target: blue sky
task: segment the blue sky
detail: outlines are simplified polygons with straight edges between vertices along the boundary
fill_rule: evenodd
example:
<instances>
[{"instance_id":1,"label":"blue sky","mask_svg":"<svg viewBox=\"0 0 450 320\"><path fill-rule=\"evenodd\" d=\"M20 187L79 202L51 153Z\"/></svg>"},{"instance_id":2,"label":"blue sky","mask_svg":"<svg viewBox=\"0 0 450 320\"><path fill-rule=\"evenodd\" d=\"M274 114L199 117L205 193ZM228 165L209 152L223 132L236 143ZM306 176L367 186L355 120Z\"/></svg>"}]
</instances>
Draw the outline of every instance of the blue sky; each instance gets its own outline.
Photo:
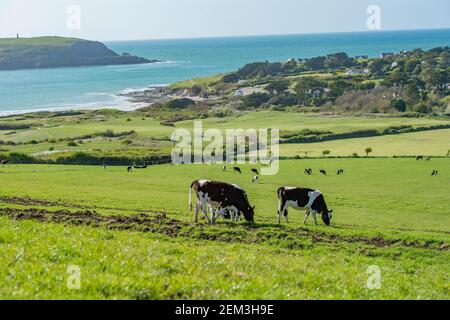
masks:
<instances>
[{"instance_id":1,"label":"blue sky","mask_svg":"<svg viewBox=\"0 0 450 320\"><path fill-rule=\"evenodd\" d=\"M22 36L57 35L103 40L148 39L278 34L362 31L367 30L366 23L368 16L366 10L369 5L378 5L381 10L381 30L444 28L450 28L450 0L281 0L37 0L0 0L0 37L13 37L18 31ZM67 7L76 4L81 10L81 29L71 30L67 27Z\"/></svg>"}]
</instances>

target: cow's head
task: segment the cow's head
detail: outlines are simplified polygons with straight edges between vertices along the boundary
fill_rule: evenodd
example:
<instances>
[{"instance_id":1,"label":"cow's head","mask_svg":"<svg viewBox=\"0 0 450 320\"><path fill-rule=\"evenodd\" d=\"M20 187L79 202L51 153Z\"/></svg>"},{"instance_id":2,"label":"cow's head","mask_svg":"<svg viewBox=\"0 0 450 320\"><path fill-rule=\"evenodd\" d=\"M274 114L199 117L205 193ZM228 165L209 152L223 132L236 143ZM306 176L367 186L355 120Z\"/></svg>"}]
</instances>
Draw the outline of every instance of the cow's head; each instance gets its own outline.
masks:
<instances>
[{"instance_id":1,"label":"cow's head","mask_svg":"<svg viewBox=\"0 0 450 320\"><path fill-rule=\"evenodd\" d=\"M249 207L244 210L243 209L243 214L246 221L249 222L254 223L254 214L255 206L251 207L252 206L247 206Z\"/></svg>"},{"instance_id":2,"label":"cow's head","mask_svg":"<svg viewBox=\"0 0 450 320\"><path fill-rule=\"evenodd\" d=\"M328 211L327 209L326 211L322 212L322 219L325 224L325 225L329 226L331 222L333 210Z\"/></svg>"}]
</instances>

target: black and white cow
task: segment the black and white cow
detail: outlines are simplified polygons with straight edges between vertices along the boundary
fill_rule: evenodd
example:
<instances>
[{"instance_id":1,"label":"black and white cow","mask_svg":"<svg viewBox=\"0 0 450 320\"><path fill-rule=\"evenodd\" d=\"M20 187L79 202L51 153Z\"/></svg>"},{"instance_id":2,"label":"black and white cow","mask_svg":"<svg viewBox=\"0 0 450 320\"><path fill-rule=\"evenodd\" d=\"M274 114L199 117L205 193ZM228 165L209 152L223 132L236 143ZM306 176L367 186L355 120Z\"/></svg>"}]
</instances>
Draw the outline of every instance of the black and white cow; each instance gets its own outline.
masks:
<instances>
[{"instance_id":1,"label":"black and white cow","mask_svg":"<svg viewBox=\"0 0 450 320\"><path fill-rule=\"evenodd\" d=\"M322 220L326 225L330 225L333 210L328 210L323 194L319 191L305 188L283 187L278 190L279 205L278 210L278 223L281 223L281 215L283 214L287 223L289 222L288 217L288 208L291 207L298 210L307 210L304 221L304 225L311 213L314 221L317 226L317 221L316 216L318 213L322 215Z\"/></svg>"},{"instance_id":2,"label":"black and white cow","mask_svg":"<svg viewBox=\"0 0 450 320\"><path fill-rule=\"evenodd\" d=\"M229 212L233 221L238 221L242 213L247 222L254 222L254 209L256 208L250 205L246 192L238 185L208 180L197 180L193 181L189 190L189 207L192 212L192 190L194 190L197 196L196 210L195 217L195 222L198 222L198 214L201 209L208 223L214 224L219 217ZM211 217L208 217L208 207L211 207Z\"/></svg>"}]
</instances>

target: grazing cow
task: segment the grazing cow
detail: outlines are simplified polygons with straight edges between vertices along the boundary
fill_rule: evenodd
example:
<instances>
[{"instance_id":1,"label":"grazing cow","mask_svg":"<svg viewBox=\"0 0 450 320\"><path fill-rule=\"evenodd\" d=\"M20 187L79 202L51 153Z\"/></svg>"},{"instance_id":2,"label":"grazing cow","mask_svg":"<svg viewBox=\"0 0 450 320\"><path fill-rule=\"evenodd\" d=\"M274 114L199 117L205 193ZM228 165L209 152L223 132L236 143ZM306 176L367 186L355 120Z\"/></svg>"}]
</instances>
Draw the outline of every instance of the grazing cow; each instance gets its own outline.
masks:
<instances>
[{"instance_id":1,"label":"grazing cow","mask_svg":"<svg viewBox=\"0 0 450 320\"><path fill-rule=\"evenodd\" d=\"M252 183L254 183L258 184L259 183L259 179L260 179L258 175L256 176L252 179Z\"/></svg>"},{"instance_id":2,"label":"grazing cow","mask_svg":"<svg viewBox=\"0 0 450 320\"><path fill-rule=\"evenodd\" d=\"M132 165L127 168L128 173L129 172L132 172L135 167L136 167L136 163L133 163Z\"/></svg>"},{"instance_id":3,"label":"grazing cow","mask_svg":"<svg viewBox=\"0 0 450 320\"><path fill-rule=\"evenodd\" d=\"M287 223L288 223L288 208L292 207L299 210L303 209L307 210L304 219L304 225L311 213L314 221L317 226L316 214L318 213L322 215L322 219L325 225L330 225L333 210L328 210L323 194L319 191L310 189L302 188L283 187L278 190L279 205L278 212L278 223L281 223L281 215L283 214Z\"/></svg>"},{"instance_id":4,"label":"grazing cow","mask_svg":"<svg viewBox=\"0 0 450 320\"><path fill-rule=\"evenodd\" d=\"M326 170L322 170L324 169L320 170L320 173L325 176L327 175L327 174Z\"/></svg>"},{"instance_id":5,"label":"grazing cow","mask_svg":"<svg viewBox=\"0 0 450 320\"><path fill-rule=\"evenodd\" d=\"M432 175L432 176L436 176L440 173L436 170L433 170Z\"/></svg>"},{"instance_id":6,"label":"grazing cow","mask_svg":"<svg viewBox=\"0 0 450 320\"><path fill-rule=\"evenodd\" d=\"M426 158L425 161L427 162L431 161L431 157L430 156Z\"/></svg>"},{"instance_id":7,"label":"grazing cow","mask_svg":"<svg viewBox=\"0 0 450 320\"><path fill-rule=\"evenodd\" d=\"M424 160L424 157L422 156L417 156L416 161L423 160Z\"/></svg>"},{"instance_id":8,"label":"grazing cow","mask_svg":"<svg viewBox=\"0 0 450 320\"><path fill-rule=\"evenodd\" d=\"M237 173L242 174L241 169L238 167L234 167L233 170L236 174Z\"/></svg>"},{"instance_id":9,"label":"grazing cow","mask_svg":"<svg viewBox=\"0 0 450 320\"><path fill-rule=\"evenodd\" d=\"M337 172L338 177L339 175L343 175L344 173L344 169L339 169Z\"/></svg>"},{"instance_id":10,"label":"grazing cow","mask_svg":"<svg viewBox=\"0 0 450 320\"><path fill-rule=\"evenodd\" d=\"M251 172L256 174L258 177L259 173L257 169L251 169Z\"/></svg>"},{"instance_id":11,"label":"grazing cow","mask_svg":"<svg viewBox=\"0 0 450 320\"><path fill-rule=\"evenodd\" d=\"M310 168L306 168L308 169L304 169L306 170L304 171L306 175L310 175L309 176L313 174L313 170Z\"/></svg>"},{"instance_id":12,"label":"grazing cow","mask_svg":"<svg viewBox=\"0 0 450 320\"><path fill-rule=\"evenodd\" d=\"M195 222L198 222L198 214L201 209L208 223L214 224L220 216L225 216L226 211L227 212L231 213L233 221L237 221L240 214L243 214L246 221L254 223L254 211L255 207L251 207L246 193L242 188L237 185L207 180L197 180L193 181L189 190L189 207L192 212L192 188L196 192L197 198L195 218ZM208 208L208 204L211 208L211 218L207 215Z\"/></svg>"},{"instance_id":13,"label":"grazing cow","mask_svg":"<svg viewBox=\"0 0 450 320\"><path fill-rule=\"evenodd\" d=\"M9 164L11 162L8 160L2 160L1 163L2 166Z\"/></svg>"}]
</instances>

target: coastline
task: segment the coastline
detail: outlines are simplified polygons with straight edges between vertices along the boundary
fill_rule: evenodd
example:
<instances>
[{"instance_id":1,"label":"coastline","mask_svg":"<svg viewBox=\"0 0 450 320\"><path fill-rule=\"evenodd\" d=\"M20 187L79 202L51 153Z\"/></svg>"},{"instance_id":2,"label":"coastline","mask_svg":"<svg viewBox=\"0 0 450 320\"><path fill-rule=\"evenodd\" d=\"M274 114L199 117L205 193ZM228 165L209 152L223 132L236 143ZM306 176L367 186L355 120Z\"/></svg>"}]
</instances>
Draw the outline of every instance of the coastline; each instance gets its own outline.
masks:
<instances>
[{"instance_id":1,"label":"coastline","mask_svg":"<svg viewBox=\"0 0 450 320\"><path fill-rule=\"evenodd\" d=\"M67 106L62 105L57 107L52 106L32 109L24 109L8 110L0 111L0 118L5 117L17 116L26 114L30 114L42 112L54 112L73 111L88 110L90 111L108 109L114 109L122 111L133 111L146 106L146 103L132 101L132 97L118 94L113 96L114 101L108 102L92 102L88 103L65 105ZM131 94L134 92L139 92L139 90L135 91L130 91L129 94Z\"/></svg>"}]
</instances>

